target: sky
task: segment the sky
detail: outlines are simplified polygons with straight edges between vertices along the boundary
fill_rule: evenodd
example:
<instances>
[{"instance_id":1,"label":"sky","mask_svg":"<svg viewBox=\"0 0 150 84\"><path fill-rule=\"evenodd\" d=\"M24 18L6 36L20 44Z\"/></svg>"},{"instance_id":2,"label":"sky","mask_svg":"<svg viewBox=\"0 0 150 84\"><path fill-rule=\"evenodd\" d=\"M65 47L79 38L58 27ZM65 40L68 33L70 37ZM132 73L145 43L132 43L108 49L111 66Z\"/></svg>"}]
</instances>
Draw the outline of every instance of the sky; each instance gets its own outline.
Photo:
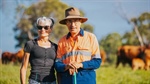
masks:
<instances>
[{"instance_id":1,"label":"sky","mask_svg":"<svg viewBox=\"0 0 150 84\"><path fill-rule=\"evenodd\" d=\"M118 33L121 35L122 35L126 32L131 31L133 28L133 26L126 21L128 20L126 20L121 17L125 14L128 19L130 19L134 17L138 17L144 12L150 12L150 0L62 0L60 1L70 6L72 6L78 8L84 12L86 17L88 18L88 21L86 22L94 27L94 33L96 36L98 40L99 40L111 33L117 32ZM5 51L16 52L19 50L15 48L15 46L17 43L17 42L14 38L15 34L13 30L13 28L18 21L15 17L16 13L15 12L15 8L18 4L22 4L28 6L32 5L31 4L36 2L38 0L0 0L0 51L4 52ZM2 4L3 3L5 4Z\"/></svg>"}]
</instances>

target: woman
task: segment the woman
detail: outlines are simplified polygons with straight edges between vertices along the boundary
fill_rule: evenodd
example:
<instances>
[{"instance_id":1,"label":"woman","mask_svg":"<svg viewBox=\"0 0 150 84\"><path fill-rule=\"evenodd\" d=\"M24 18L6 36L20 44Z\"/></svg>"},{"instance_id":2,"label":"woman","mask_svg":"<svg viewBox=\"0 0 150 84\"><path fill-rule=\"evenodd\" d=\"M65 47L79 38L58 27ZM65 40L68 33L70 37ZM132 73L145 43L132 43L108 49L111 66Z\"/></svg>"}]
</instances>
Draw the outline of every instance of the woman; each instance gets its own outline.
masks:
<instances>
[{"instance_id":1,"label":"woman","mask_svg":"<svg viewBox=\"0 0 150 84\"><path fill-rule=\"evenodd\" d=\"M50 18L45 17L41 17L37 19L38 37L37 39L31 40L26 43L24 48L25 54L24 52L24 57L20 71L20 78L21 84L25 84L26 80L26 75L28 64L29 62L31 66L31 67L29 79L29 84L56 84L56 80L54 68L54 64L56 56L57 45L49 40L49 36L52 30L54 24L54 20Z\"/></svg>"}]
</instances>

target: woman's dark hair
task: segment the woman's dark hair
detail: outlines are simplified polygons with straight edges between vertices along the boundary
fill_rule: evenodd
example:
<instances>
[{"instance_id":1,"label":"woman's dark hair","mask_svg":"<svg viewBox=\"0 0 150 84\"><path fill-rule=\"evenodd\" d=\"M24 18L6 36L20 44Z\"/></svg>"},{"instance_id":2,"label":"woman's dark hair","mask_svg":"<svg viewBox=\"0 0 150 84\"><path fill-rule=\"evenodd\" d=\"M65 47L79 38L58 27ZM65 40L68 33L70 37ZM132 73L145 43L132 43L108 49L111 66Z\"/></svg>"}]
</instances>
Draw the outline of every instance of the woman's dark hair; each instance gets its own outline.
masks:
<instances>
[{"instance_id":1,"label":"woman's dark hair","mask_svg":"<svg viewBox=\"0 0 150 84\"><path fill-rule=\"evenodd\" d=\"M50 18L51 22L52 22L50 26L50 28L53 28L54 24L55 23L53 18Z\"/></svg>"}]
</instances>

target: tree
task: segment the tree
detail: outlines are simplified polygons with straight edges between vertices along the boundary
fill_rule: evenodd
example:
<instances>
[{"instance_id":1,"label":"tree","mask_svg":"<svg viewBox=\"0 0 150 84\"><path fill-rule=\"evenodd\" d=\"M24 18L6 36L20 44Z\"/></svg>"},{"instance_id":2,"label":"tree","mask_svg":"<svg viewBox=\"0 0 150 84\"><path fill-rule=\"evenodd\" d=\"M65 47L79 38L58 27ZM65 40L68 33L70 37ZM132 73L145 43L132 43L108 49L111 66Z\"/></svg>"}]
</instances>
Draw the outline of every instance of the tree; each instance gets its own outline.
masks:
<instances>
[{"instance_id":1,"label":"tree","mask_svg":"<svg viewBox=\"0 0 150 84\"><path fill-rule=\"evenodd\" d=\"M142 36L142 38L145 44L150 44L150 32L149 34L150 30L150 12L145 12L141 14L137 19L138 24L138 28Z\"/></svg>"},{"instance_id":2,"label":"tree","mask_svg":"<svg viewBox=\"0 0 150 84\"><path fill-rule=\"evenodd\" d=\"M117 33L110 33L112 34L108 34L105 38L104 36L99 42L100 46L102 46L104 50L105 50L109 57L109 54L116 54L116 52L118 48L118 47L122 45L121 36Z\"/></svg>"},{"instance_id":3,"label":"tree","mask_svg":"<svg viewBox=\"0 0 150 84\"><path fill-rule=\"evenodd\" d=\"M121 11L120 15L121 15L122 18L128 22L129 24L133 25L134 32L136 33L137 38L141 46L144 46L144 43L142 37L138 29L138 21L137 21L137 18L133 18L131 20L127 17L127 14L123 8L122 6L121 3L118 3L118 5ZM121 14L121 13L123 13ZM127 33L128 34L128 33Z\"/></svg>"},{"instance_id":4,"label":"tree","mask_svg":"<svg viewBox=\"0 0 150 84\"><path fill-rule=\"evenodd\" d=\"M63 3L58 0L44 0L46 1L41 1L34 4L27 8L28 7L22 6L18 6L17 8L18 14L21 13L22 13L22 15L14 29L15 32L18 32L19 31L19 33L17 33L15 37L18 42L19 43L15 46L18 47L23 47L25 42L30 39L32 39L36 37L37 37L38 33L37 35L36 29L37 31L36 25L35 23L37 18L43 16L49 17L53 17L54 21L55 19L55 24L53 30L52 34L51 32L51 37L52 41L57 42L58 42L58 41L62 36L68 32L67 28L65 28L65 26L59 24L59 21L64 18L64 10L69 7L69 6ZM91 25L87 24L83 24L84 29L88 31L93 32L93 27ZM82 16L84 16L84 13L80 10Z\"/></svg>"},{"instance_id":5,"label":"tree","mask_svg":"<svg viewBox=\"0 0 150 84\"><path fill-rule=\"evenodd\" d=\"M133 30L130 32L125 33L123 37L124 42L125 40L124 44L135 45L140 45L140 43L142 47L144 44L149 44L150 42L149 38L150 40L150 32L149 34L150 30L150 13L146 12L144 13L143 13L137 18L132 18L131 21L132 22L135 24ZM139 37L140 35L140 39Z\"/></svg>"},{"instance_id":6,"label":"tree","mask_svg":"<svg viewBox=\"0 0 150 84\"><path fill-rule=\"evenodd\" d=\"M112 34L108 34L105 38L104 36L99 42L100 46L101 49L105 50L105 51L107 55L107 61L110 63L114 63L116 59L116 53L118 49L118 47L122 45L121 36L117 33L110 33Z\"/></svg>"}]
</instances>

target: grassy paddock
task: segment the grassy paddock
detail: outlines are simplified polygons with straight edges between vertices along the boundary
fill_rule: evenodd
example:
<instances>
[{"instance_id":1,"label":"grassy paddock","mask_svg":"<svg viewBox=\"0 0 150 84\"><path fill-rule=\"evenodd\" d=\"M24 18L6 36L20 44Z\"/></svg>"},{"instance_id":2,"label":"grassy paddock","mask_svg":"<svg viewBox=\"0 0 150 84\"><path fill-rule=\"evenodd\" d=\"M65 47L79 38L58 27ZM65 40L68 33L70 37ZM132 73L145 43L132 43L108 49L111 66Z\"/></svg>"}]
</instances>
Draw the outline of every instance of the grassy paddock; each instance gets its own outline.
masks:
<instances>
[{"instance_id":1,"label":"grassy paddock","mask_svg":"<svg viewBox=\"0 0 150 84\"><path fill-rule=\"evenodd\" d=\"M17 65L10 64L8 65L4 65L0 64L0 84L20 84L20 65L19 64ZM28 70L27 77L29 74L29 68Z\"/></svg>"},{"instance_id":2,"label":"grassy paddock","mask_svg":"<svg viewBox=\"0 0 150 84\"><path fill-rule=\"evenodd\" d=\"M133 71L129 66L123 67L124 66L119 66L116 70L115 65L110 65L112 66L108 65L105 65L107 66L101 66L97 71L97 84L150 84L150 71L140 70Z\"/></svg>"},{"instance_id":3,"label":"grassy paddock","mask_svg":"<svg viewBox=\"0 0 150 84\"><path fill-rule=\"evenodd\" d=\"M125 67L119 66L116 70L114 65L104 65L106 66L102 66L96 71L97 73L97 84L150 84L150 71L140 70L134 71L133 72L129 66ZM4 65L0 64L0 84L20 84L19 77L20 64L15 66L11 64L7 65ZM28 74L27 77L29 74L29 68L28 70Z\"/></svg>"}]
</instances>

